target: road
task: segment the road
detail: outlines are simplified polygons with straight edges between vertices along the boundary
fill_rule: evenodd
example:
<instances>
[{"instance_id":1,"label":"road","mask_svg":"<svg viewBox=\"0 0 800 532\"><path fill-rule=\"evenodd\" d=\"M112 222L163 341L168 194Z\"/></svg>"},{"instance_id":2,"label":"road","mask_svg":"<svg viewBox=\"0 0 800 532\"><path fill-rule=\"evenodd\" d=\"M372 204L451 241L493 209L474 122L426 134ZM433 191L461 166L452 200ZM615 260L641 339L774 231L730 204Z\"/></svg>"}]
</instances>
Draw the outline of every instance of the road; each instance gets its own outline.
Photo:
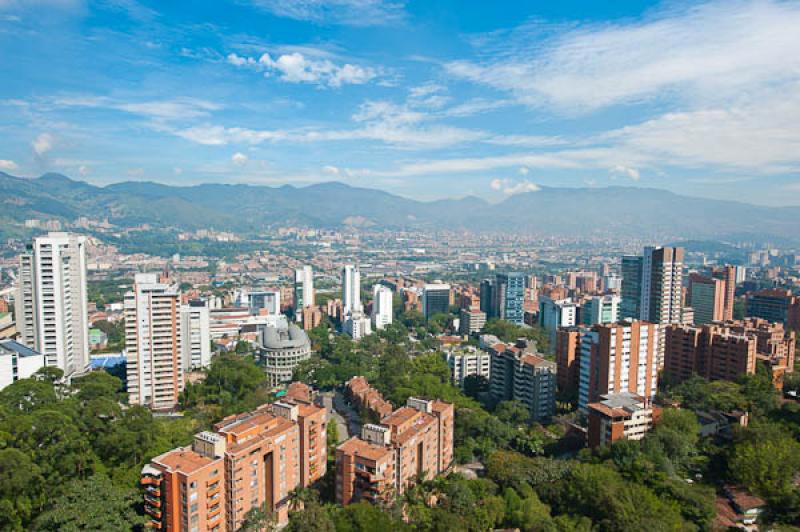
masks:
<instances>
[{"instance_id":1,"label":"road","mask_svg":"<svg viewBox=\"0 0 800 532\"><path fill-rule=\"evenodd\" d=\"M324 392L320 394L322 398L323 404L327 411L331 419L335 422L337 427L338 439L337 443L341 443L349 438L350 432L348 429L348 425L345 419L334 407L334 392Z\"/></svg>"}]
</instances>

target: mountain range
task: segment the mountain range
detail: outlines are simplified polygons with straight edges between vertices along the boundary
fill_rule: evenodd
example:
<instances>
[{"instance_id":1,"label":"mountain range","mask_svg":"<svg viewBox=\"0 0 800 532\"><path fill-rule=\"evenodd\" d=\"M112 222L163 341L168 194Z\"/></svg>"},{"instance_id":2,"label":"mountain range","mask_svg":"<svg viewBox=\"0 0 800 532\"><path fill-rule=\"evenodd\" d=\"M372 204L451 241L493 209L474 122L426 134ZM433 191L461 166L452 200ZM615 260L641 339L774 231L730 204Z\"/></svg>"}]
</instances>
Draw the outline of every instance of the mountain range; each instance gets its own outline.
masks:
<instances>
[{"instance_id":1,"label":"mountain range","mask_svg":"<svg viewBox=\"0 0 800 532\"><path fill-rule=\"evenodd\" d=\"M425 202L405 198L375 189L354 187L338 182L328 182L302 187L286 185L277 187L237 184L207 184L192 186L172 186L150 182L123 182L101 187L50 172L37 178L17 177L0 172L0 232L5 232L31 218L55 218L69 222L81 216L108 220L118 225L129 226L147 223L157 227L172 227L189 230L202 228L259 233L268 227L295 225L325 228L348 226L405 229L457 229L559 236L649 238L760 239L790 242L800 241L800 207L767 207L738 202L683 196L665 190L637 187L575 188L543 187L537 191L514 195L498 203L491 203L476 197Z\"/></svg>"}]
</instances>

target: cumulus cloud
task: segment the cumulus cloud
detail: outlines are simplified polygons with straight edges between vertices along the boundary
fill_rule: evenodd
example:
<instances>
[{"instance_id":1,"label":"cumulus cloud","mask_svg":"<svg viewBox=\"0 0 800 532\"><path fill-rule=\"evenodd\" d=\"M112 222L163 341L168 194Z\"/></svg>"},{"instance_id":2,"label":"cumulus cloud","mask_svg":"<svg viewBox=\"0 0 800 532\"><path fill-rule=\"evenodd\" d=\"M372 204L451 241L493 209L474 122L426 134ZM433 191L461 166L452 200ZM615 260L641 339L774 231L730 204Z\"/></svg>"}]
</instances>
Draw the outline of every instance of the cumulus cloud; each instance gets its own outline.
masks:
<instances>
[{"instance_id":1,"label":"cumulus cloud","mask_svg":"<svg viewBox=\"0 0 800 532\"><path fill-rule=\"evenodd\" d=\"M610 172L613 177L619 176L626 177L636 181L640 180L640 172L635 168L623 165L617 165L610 169Z\"/></svg>"},{"instance_id":2,"label":"cumulus cloud","mask_svg":"<svg viewBox=\"0 0 800 532\"><path fill-rule=\"evenodd\" d=\"M53 149L54 139L52 135L48 133L42 133L36 137L36 139L32 143L32 147L37 156L43 156L47 153Z\"/></svg>"},{"instance_id":3,"label":"cumulus cloud","mask_svg":"<svg viewBox=\"0 0 800 532\"><path fill-rule=\"evenodd\" d=\"M495 178L490 183L490 188L495 191L501 191L508 196L530 192L536 192L541 189L538 185L527 180L522 180L518 181L511 179L505 179Z\"/></svg>"},{"instance_id":4,"label":"cumulus cloud","mask_svg":"<svg viewBox=\"0 0 800 532\"><path fill-rule=\"evenodd\" d=\"M240 152L236 152L231 158L231 160L235 165L240 166L244 166L248 161L248 156Z\"/></svg>"},{"instance_id":5,"label":"cumulus cloud","mask_svg":"<svg viewBox=\"0 0 800 532\"><path fill-rule=\"evenodd\" d=\"M18 166L17 163L12 160L10 160L0 159L0 170L6 171L15 170L19 167Z\"/></svg>"},{"instance_id":6,"label":"cumulus cloud","mask_svg":"<svg viewBox=\"0 0 800 532\"><path fill-rule=\"evenodd\" d=\"M346 85L358 85L367 83L379 75L375 68L355 65L349 63L337 64L327 58L315 57L298 52L290 52L273 58L269 53L265 53L257 60L253 57L245 57L232 53L227 56L227 63L239 67L245 67L264 72L265 77L276 73L282 81L293 83L307 83L337 88Z\"/></svg>"}]
</instances>

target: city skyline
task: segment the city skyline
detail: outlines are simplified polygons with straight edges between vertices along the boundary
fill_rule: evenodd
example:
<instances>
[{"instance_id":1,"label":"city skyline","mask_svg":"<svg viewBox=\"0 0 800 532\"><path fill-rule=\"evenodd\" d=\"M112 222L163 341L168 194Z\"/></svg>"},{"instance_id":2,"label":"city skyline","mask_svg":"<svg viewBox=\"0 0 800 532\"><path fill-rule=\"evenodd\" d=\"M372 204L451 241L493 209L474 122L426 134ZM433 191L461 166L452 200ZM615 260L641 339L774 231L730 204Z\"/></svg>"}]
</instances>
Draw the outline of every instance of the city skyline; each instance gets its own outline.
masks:
<instances>
[{"instance_id":1,"label":"city skyline","mask_svg":"<svg viewBox=\"0 0 800 532\"><path fill-rule=\"evenodd\" d=\"M500 6L340 0L293 2L270 0L195 6L189 11L150 2L97 3L80 0L41 0L34 3L0 1L0 41L4 70L11 73L0 90L1 141L0 171L31 177L52 170L97 184L134 180L184 185L209 182L305 185L330 179L420 199L474 195L495 201L544 186L647 186L698 196L774 205L798 205L792 194L798 189L798 55L784 52L800 47L800 7L784 2L629 3L600 7L572 1L558 6L510 4Z\"/></svg>"}]
</instances>

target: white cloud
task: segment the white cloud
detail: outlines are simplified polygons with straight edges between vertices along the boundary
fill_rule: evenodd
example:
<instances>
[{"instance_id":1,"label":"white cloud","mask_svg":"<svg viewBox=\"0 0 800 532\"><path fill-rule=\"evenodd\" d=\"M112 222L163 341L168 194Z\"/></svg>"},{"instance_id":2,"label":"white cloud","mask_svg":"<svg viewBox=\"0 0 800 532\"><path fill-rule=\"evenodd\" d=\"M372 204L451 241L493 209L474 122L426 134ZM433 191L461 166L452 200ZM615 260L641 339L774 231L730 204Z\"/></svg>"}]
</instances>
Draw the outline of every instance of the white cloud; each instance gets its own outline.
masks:
<instances>
[{"instance_id":1,"label":"white cloud","mask_svg":"<svg viewBox=\"0 0 800 532\"><path fill-rule=\"evenodd\" d=\"M529 168L523 166L519 168L518 173L523 176L527 176L530 172Z\"/></svg>"},{"instance_id":2,"label":"white cloud","mask_svg":"<svg viewBox=\"0 0 800 532\"><path fill-rule=\"evenodd\" d=\"M90 168L86 165L81 165L78 167L78 171L81 176L87 176L90 172Z\"/></svg>"},{"instance_id":3,"label":"white cloud","mask_svg":"<svg viewBox=\"0 0 800 532\"><path fill-rule=\"evenodd\" d=\"M722 96L730 96L753 87L762 87L797 78L800 68L800 54L788 52L800 49L800 4L793 2L735 0L713 2L673 11L663 11L640 22L577 27L542 42L542 26L536 23L518 28L511 37L501 36L511 42L490 56L497 58L485 63L462 61L452 62L445 66L450 74L511 92L520 102L572 114L619 104L635 103L654 98L678 99L682 101L717 100Z\"/></svg>"},{"instance_id":4,"label":"white cloud","mask_svg":"<svg viewBox=\"0 0 800 532\"><path fill-rule=\"evenodd\" d=\"M265 77L275 72L282 81L293 83L309 83L336 88L345 85L358 85L367 83L378 76L378 72L373 67L364 67L347 63L339 65L327 58L314 57L295 51L290 53L283 54L274 59L267 53L262 54L258 60L252 57L245 57L232 53L227 56L227 62L235 66L250 68L264 72Z\"/></svg>"},{"instance_id":5,"label":"white cloud","mask_svg":"<svg viewBox=\"0 0 800 532\"><path fill-rule=\"evenodd\" d=\"M339 176L340 174L340 170L337 166L327 165L322 168L322 171L326 174L334 176Z\"/></svg>"},{"instance_id":6,"label":"white cloud","mask_svg":"<svg viewBox=\"0 0 800 532\"><path fill-rule=\"evenodd\" d=\"M322 24L330 23L362 27L367 26L379 26L401 21L405 17L403 0L249 0L253 5L268 11L278 16Z\"/></svg>"},{"instance_id":7,"label":"white cloud","mask_svg":"<svg viewBox=\"0 0 800 532\"><path fill-rule=\"evenodd\" d=\"M621 176L629 178L637 182L640 178L640 172L635 168L623 165L617 165L610 169L611 176Z\"/></svg>"},{"instance_id":8,"label":"white cloud","mask_svg":"<svg viewBox=\"0 0 800 532\"><path fill-rule=\"evenodd\" d=\"M231 158L231 160L234 164L238 166L242 166L246 164L248 161L248 156L240 152L236 152Z\"/></svg>"},{"instance_id":9,"label":"white cloud","mask_svg":"<svg viewBox=\"0 0 800 532\"><path fill-rule=\"evenodd\" d=\"M57 106L111 109L140 115L155 119L183 119L203 117L208 115L212 111L221 109L220 105L206 100L194 98L178 98L162 100L153 100L137 102L131 102L99 96L85 96L66 96L53 99L50 103Z\"/></svg>"},{"instance_id":10,"label":"white cloud","mask_svg":"<svg viewBox=\"0 0 800 532\"><path fill-rule=\"evenodd\" d=\"M44 156L48 152L52 150L54 142L54 139L52 135L48 133L41 133L32 143L32 147L35 153L39 156Z\"/></svg>"},{"instance_id":11,"label":"white cloud","mask_svg":"<svg viewBox=\"0 0 800 532\"><path fill-rule=\"evenodd\" d=\"M16 170L18 167L17 163L12 160L8 160L0 159L0 170L7 171Z\"/></svg>"},{"instance_id":12,"label":"white cloud","mask_svg":"<svg viewBox=\"0 0 800 532\"><path fill-rule=\"evenodd\" d=\"M495 178L490 183L490 188L495 191L501 191L508 196L529 192L536 192L541 189L538 185L527 180L516 181L512 179L503 179Z\"/></svg>"}]
</instances>

